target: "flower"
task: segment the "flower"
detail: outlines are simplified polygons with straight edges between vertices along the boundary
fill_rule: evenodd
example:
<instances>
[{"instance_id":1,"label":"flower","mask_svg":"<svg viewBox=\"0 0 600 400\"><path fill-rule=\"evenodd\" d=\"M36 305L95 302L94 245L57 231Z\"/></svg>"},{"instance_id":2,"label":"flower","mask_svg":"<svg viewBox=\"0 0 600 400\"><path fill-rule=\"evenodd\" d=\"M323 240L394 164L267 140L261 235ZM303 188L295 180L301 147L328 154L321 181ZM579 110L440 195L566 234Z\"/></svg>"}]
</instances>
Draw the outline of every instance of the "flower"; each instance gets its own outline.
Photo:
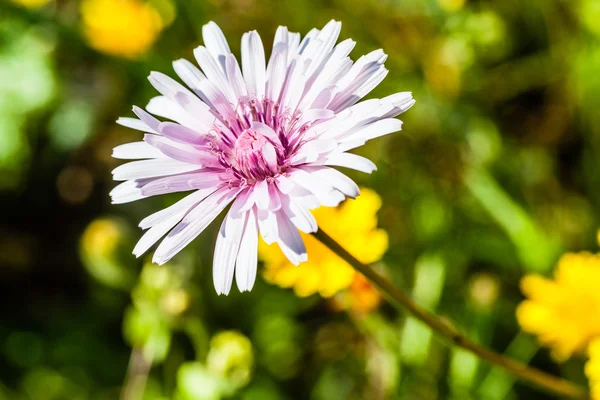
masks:
<instances>
[{"instance_id":1,"label":"flower","mask_svg":"<svg viewBox=\"0 0 600 400\"><path fill-rule=\"evenodd\" d=\"M318 292L322 297L330 297L350 286L358 275L350 265L311 235L301 234L310 257L308 261L297 267L290 263L283 253L274 246L269 246L262 241L259 245L259 254L264 263L264 276L267 281L286 288L292 287L298 296L308 296ZM336 208L322 207L313 211L318 226L362 262L371 263L379 260L388 248L388 237L385 231L377 228L377 212L381 206L381 199L373 190L361 188L361 195L353 201L346 201Z\"/></svg>"},{"instance_id":2,"label":"flower","mask_svg":"<svg viewBox=\"0 0 600 400\"><path fill-rule=\"evenodd\" d=\"M529 299L520 304L517 310L517 319L523 330L536 335L543 344L551 347L553 356L558 360L566 360L575 352L584 350L593 338L600 336L600 254L580 253L567 253L561 258L555 271L553 280L535 275L530 275L523 278L521 282L522 291Z\"/></svg>"},{"instance_id":3,"label":"flower","mask_svg":"<svg viewBox=\"0 0 600 400\"><path fill-rule=\"evenodd\" d=\"M375 50L353 63L348 56L355 43L348 38L335 46L341 27L339 22L331 21L322 30L312 29L301 42L300 35L280 26L276 32L272 54L267 63L260 37L255 30L242 36L242 68L238 64L221 30L212 22L203 27L204 45L195 49L194 54L203 72L186 60L174 61L174 69L190 90L164 74L152 72L148 79L162 95L152 99L145 110L133 107L138 118L122 118L117 121L122 125L145 132L144 140L119 146L114 149L113 157L123 159L144 159L119 166L113 172L113 179L123 182L111 192L113 203L123 203L172 192L194 191L176 203L142 220L139 227L147 230L133 252L139 256L166 234L154 253L153 262L164 264L192 241L232 202L218 234L213 261L213 281L218 294L228 294L234 275L239 289L243 292L252 288L256 277L258 233L267 244L276 243L294 266L309 259L300 232L311 233L318 229L316 221L309 210L323 206L334 207L347 197L356 198L360 190L353 180L330 166L345 167L369 173L377 168L369 159L347 152L371 139L400 130L402 122L394 118L415 104L410 93L400 93L355 104L382 81L387 72L383 64L387 56L380 50ZM350 230L358 221L343 221ZM171 120L162 122L149 113Z\"/></svg>"},{"instance_id":4,"label":"flower","mask_svg":"<svg viewBox=\"0 0 600 400\"><path fill-rule=\"evenodd\" d=\"M590 344L588 347L588 353L589 359L585 366L585 373L588 378L590 385L592 399L596 400L600 400L600 338L596 338L590 342Z\"/></svg>"},{"instance_id":5,"label":"flower","mask_svg":"<svg viewBox=\"0 0 600 400\"><path fill-rule=\"evenodd\" d=\"M81 11L84 33L90 45L94 48L107 54L130 58L137 58L143 54L153 45L164 26L160 15L156 9L140 0L84 0L81 4Z\"/></svg>"}]
</instances>

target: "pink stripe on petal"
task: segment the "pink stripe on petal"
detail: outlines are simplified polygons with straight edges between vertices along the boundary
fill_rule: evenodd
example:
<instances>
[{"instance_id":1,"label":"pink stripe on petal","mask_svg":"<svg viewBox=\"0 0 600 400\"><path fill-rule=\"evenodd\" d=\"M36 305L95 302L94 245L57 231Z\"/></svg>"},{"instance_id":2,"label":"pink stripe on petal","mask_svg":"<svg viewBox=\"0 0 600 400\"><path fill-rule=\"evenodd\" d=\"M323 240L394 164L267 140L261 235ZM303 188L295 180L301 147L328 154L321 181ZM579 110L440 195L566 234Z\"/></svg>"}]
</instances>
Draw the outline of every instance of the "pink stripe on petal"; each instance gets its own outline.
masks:
<instances>
[{"instance_id":1,"label":"pink stripe on petal","mask_svg":"<svg viewBox=\"0 0 600 400\"><path fill-rule=\"evenodd\" d=\"M122 126L127 127L131 129L137 130L150 133L158 133L152 129L144 122L136 118L121 117L117 119L116 123Z\"/></svg>"},{"instance_id":2,"label":"pink stripe on petal","mask_svg":"<svg viewBox=\"0 0 600 400\"><path fill-rule=\"evenodd\" d=\"M210 137L205 134L207 132L201 133L187 127L183 126L179 124L168 122L162 122L159 126L159 131L166 137L175 141L196 145L203 146L211 142Z\"/></svg>"},{"instance_id":3,"label":"pink stripe on petal","mask_svg":"<svg viewBox=\"0 0 600 400\"><path fill-rule=\"evenodd\" d=\"M270 201L269 206L269 210L273 211L273 212L277 211L281 208L281 204L280 193L275 183L269 183L268 186L268 190Z\"/></svg>"},{"instance_id":4,"label":"pink stripe on petal","mask_svg":"<svg viewBox=\"0 0 600 400\"><path fill-rule=\"evenodd\" d=\"M200 170L202 171L192 172L194 173L174 175L152 181L141 188L142 193L146 196L152 196L162 194L214 187L215 189L226 182L221 177L213 171Z\"/></svg>"},{"instance_id":5,"label":"pink stripe on petal","mask_svg":"<svg viewBox=\"0 0 600 400\"><path fill-rule=\"evenodd\" d=\"M153 131L151 132L158 132L158 127L160 122L159 120L155 118L144 110L134 105L133 110L133 111L138 117L144 123Z\"/></svg>"}]
</instances>

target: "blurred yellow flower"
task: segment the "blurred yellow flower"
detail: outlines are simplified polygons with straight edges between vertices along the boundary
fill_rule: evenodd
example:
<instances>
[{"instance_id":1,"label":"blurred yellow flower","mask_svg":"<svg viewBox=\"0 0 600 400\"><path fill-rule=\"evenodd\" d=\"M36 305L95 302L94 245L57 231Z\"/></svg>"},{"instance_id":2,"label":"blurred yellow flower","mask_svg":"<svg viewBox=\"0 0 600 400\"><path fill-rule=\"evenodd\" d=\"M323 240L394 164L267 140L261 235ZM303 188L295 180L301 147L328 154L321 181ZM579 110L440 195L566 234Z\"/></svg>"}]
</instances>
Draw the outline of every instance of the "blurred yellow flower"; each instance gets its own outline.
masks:
<instances>
[{"instance_id":1,"label":"blurred yellow flower","mask_svg":"<svg viewBox=\"0 0 600 400\"><path fill-rule=\"evenodd\" d=\"M82 236L81 243L83 251L90 255L99 257L108 256L115 250L118 242L122 237L118 224L114 221L110 219L96 219L87 227Z\"/></svg>"},{"instance_id":2,"label":"blurred yellow flower","mask_svg":"<svg viewBox=\"0 0 600 400\"><path fill-rule=\"evenodd\" d=\"M381 303L381 296L378 291L362 274L356 273L352 282L348 288L337 295L333 298L333 305L336 310L349 310L356 314L366 314L377 308Z\"/></svg>"},{"instance_id":3,"label":"blurred yellow flower","mask_svg":"<svg viewBox=\"0 0 600 400\"><path fill-rule=\"evenodd\" d=\"M535 275L530 275L523 278L521 282L521 289L528 299L519 305L517 312L517 318L524 331L537 335L541 343L551 348L553 357L560 361L567 359L576 351L583 351L594 338L600 336L600 255L583 252L584 253L567 253L560 260L554 274L554 280Z\"/></svg>"},{"instance_id":4,"label":"blurred yellow flower","mask_svg":"<svg viewBox=\"0 0 600 400\"><path fill-rule=\"evenodd\" d=\"M318 293L325 297L330 297L351 285L355 277L354 269L311 235L302 234L308 253L308 261L296 267L290 263L278 247L273 245L268 246L261 240L259 244L259 256L264 262L263 276L267 281L286 288L293 288L296 294L303 297ZM312 211L320 228L338 242L361 262L371 263L379 260L388 248L388 237L385 231L377 228L377 212L381 206L381 199L373 190L362 188L361 193L355 200L347 200L336 208L322 207Z\"/></svg>"},{"instance_id":5,"label":"blurred yellow flower","mask_svg":"<svg viewBox=\"0 0 600 400\"><path fill-rule=\"evenodd\" d=\"M46 4L52 0L11 0L15 3L31 9L38 8Z\"/></svg>"},{"instance_id":6,"label":"blurred yellow flower","mask_svg":"<svg viewBox=\"0 0 600 400\"><path fill-rule=\"evenodd\" d=\"M589 359L585 366L585 373L590 383L590 388L592 399L596 400L600 400L600 338L595 338L597 339L592 340L588 348L588 353Z\"/></svg>"},{"instance_id":7,"label":"blurred yellow flower","mask_svg":"<svg viewBox=\"0 0 600 400\"><path fill-rule=\"evenodd\" d=\"M90 45L94 48L107 54L131 58L136 58L142 55L153 45L164 26L163 20L156 9L141 0L84 0L81 4L81 10L84 33Z\"/></svg>"}]
</instances>

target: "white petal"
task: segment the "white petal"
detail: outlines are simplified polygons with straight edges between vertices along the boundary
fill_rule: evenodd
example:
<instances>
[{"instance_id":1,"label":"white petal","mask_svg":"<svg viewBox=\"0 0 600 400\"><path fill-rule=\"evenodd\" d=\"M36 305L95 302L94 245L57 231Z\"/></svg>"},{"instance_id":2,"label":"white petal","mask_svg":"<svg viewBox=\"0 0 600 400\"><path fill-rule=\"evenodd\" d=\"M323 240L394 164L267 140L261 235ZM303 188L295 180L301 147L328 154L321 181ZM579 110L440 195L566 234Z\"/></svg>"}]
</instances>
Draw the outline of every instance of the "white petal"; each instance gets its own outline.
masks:
<instances>
[{"instance_id":1,"label":"white petal","mask_svg":"<svg viewBox=\"0 0 600 400\"><path fill-rule=\"evenodd\" d=\"M279 190L283 193L286 194L290 193L296 186L296 184L284 175L279 175L279 176L275 178L275 181Z\"/></svg>"},{"instance_id":2,"label":"white petal","mask_svg":"<svg viewBox=\"0 0 600 400\"><path fill-rule=\"evenodd\" d=\"M292 198L286 195L282 200L282 209L293 224L300 230L305 233L312 233L318 231L318 226L316 220L307 208L300 205Z\"/></svg>"},{"instance_id":3,"label":"white petal","mask_svg":"<svg viewBox=\"0 0 600 400\"><path fill-rule=\"evenodd\" d=\"M308 260L308 257L304 243L297 229L283 212L281 211L276 213L278 227L279 231L277 243L284 254L292 264L297 265Z\"/></svg>"},{"instance_id":4,"label":"white petal","mask_svg":"<svg viewBox=\"0 0 600 400\"><path fill-rule=\"evenodd\" d=\"M180 173L189 172L201 168L196 164L189 164L165 157L161 158L147 160L135 161L124 164L114 169L112 172L114 180L124 180L139 179L166 176Z\"/></svg>"},{"instance_id":5,"label":"white petal","mask_svg":"<svg viewBox=\"0 0 600 400\"><path fill-rule=\"evenodd\" d=\"M202 27L202 35L204 44L212 56L221 63L224 70L224 57L231 53L231 52L226 39L222 31L217 24L211 21Z\"/></svg>"},{"instance_id":6,"label":"white petal","mask_svg":"<svg viewBox=\"0 0 600 400\"><path fill-rule=\"evenodd\" d=\"M238 62L233 54L228 54L226 58L226 70L227 78L236 97L239 98L247 95L247 91L245 83Z\"/></svg>"},{"instance_id":7,"label":"white petal","mask_svg":"<svg viewBox=\"0 0 600 400\"><path fill-rule=\"evenodd\" d=\"M387 75L388 71L383 65L383 61L385 61L385 56L381 59L367 64L345 87L340 84L343 88L334 98L328 106L328 108L338 112L356 103L378 85ZM360 64L357 62L348 73L348 75L353 75L353 68Z\"/></svg>"},{"instance_id":8,"label":"white petal","mask_svg":"<svg viewBox=\"0 0 600 400\"><path fill-rule=\"evenodd\" d=\"M247 214L246 224L237 257L236 264L236 270L235 275L238 288L241 292L251 290L254 284L256 278L257 264L258 230L256 217L253 209L250 209Z\"/></svg>"},{"instance_id":9,"label":"white petal","mask_svg":"<svg viewBox=\"0 0 600 400\"><path fill-rule=\"evenodd\" d=\"M386 97L381 99L382 102L389 103L393 104L393 109L388 113L382 116L382 118L387 118L394 117L406 111L410 108L415 104L415 100L414 100L411 92L399 92Z\"/></svg>"},{"instance_id":10,"label":"white petal","mask_svg":"<svg viewBox=\"0 0 600 400\"><path fill-rule=\"evenodd\" d=\"M263 45L259 35L255 30L242 35L242 68L244 77L249 95L253 95L260 99L264 96L265 86L265 58Z\"/></svg>"},{"instance_id":11,"label":"white petal","mask_svg":"<svg viewBox=\"0 0 600 400\"><path fill-rule=\"evenodd\" d=\"M170 206L146 217L139 223L139 227L143 229L147 229L163 222L169 219L173 216L181 212L187 213L192 208L217 190L216 188L204 188L196 191L192 193Z\"/></svg>"},{"instance_id":12,"label":"white petal","mask_svg":"<svg viewBox=\"0 0 600 400\"><path fill-rule=\"evenodd\" d=\"M248 187L241 192L238 196L240 199L240 212L245 212L252 208L255 204L255 195L254 193L255 189L255 185Z\"/></svg>"},{"instance_id":13,"label":"white petal","mask_svg":"<svg viewBox=\"0 0 600 400\"><path fill-rule=\"evenodd\" d=\"M268 188L270 201L269 206L269 210L274 211L272 212L278 211L281 207L281 198L282 194L277 187L278 186L274 183L269 183Z\"/></svg>"},{"instance_id":14,"label":"white petal","mask_svg":"<svg viewBox=\"0 0 600 400\"><path fill-rule=\"evenodd\" d=\"M144 234L140 239L133 250L133 254L137 257L139 257L143 254L170 230L184 217L185 213L186 212L182 211L174 215L158 224L155 225L147 231Z\"/></svg>"},{"instance_id":15,"label":"white petal","mask_svg":"<svg viewBox=\"0 0 600 400\"><path fill-rule=\"evenodd\" d=\"M210 130L214 117L206 110L197 110L194 115L174 101L164 96L156 96L150 100L146 107L149 112L158 116L169 119L176 122L197 132L205 133ZM196 117L204 116L203 120ZM156 128L160 130L160 125Z\"/></svg>"},{"instance_id":16,"label":"white petal","mask_svg":"<svg viewBox=\"0 0 600 400\"><path fill-rule=\"evenodd\" d=\"M174 69L177 75L194 91L200 88L200 83L207 79L205 75L193 64L189 61L185 59L179 59L172 63Z\"/></svg>"},{"instance_id":17,"label":"white petal","mask_svg":"<svg viewBox=\"0 0 600 400\"><path fill-rule=\"evenodd\" d=\"M151 131L151 133L158 132L158 127L160 123L160 121L154 117L144 110L136 106L133 107L133 112L137 115L139 119L149 127Z\"/></svg>"},{"instance_id":18,"label":"white petal","mask_svg":"<svg viewBox=\"0 0 600 400\"><path fill-rule=\"evenodd\" d=\"M311 64L305 74L309 76L313 74L322 64L328 56L333 48L341 30L341 23L331 20L318 34L315 42L319 41L320 45L315 50L313 54L309 54L305 53L305 56L312 59Z\"/></svg>"},{"instance_id":19,"label":"white petal","mask_svg":"<svg viewBox=\"0 0 600 400\"><path fill-rule=\"evenodd\" d=\"M161 136L146 134L143 140L155 147L170 158L189 165L195 165L195 169L199 169L203 167L217 167L221 165L216 155L207 150L206 151L198 149L190 145L176 142Z\"/></svg>"},{"instance_id":20,"label":"white petal","mask_svg":"<svg viewBox=\"0 0 600 400\"><path fill-rule=\"evenodd\" d=\"M358 185L344 174L333 168L322 166L306 166L301 167L311 174L327 182L350 198L356 198L360 193Z\"/></svg>"},{"instance_id":21,"label":"white petal","mask_svg":"<svg viewBox=\"0 0 600 400\"><path fill-rule=\"evenodd\" d=\"M225 75L225 57L222 55L222 65L220 65L204 46L198 46L194 51L194 55L202 70L210 82L211 82L217 87L230 103L235 103L236 99L232 89Z\"/></svg>"},{"instance_id":22,"label":"white petal","mask_svg":"<svg viewBox=\"0 0 600 400\"><path fill-rule=\"evenodd\" d=\"M146 143L147 142L140 141L136 142L128 143L117 146L113 149L112 156L113 158L122 159L136 159L155 158L164 157L164 155L157 149Z\"/></svg>"},{"instance_id":23,"label":"white petal","mask_svg":"<svg viewBox=\"0 0 600 400\"><path fill-rule=\"evenodd\" d=\"M225 187L215 192L190 211L183 219L166 237L158 247L154 254L153 262L162 265L168 261L186 246L202 232L235 197L239 193L239 189L232 189Z\"/></svg>"},{"instance_id":24,"label":"white petal","mask_svg":"<svg viewBox=\"0 0 600 400\"><path fill-rule=\"evenodd\" d=\"M257 209L257 217L260 233L262 237L266 244L271 244L277 241L278 235L278 228L277 221L275 213L269 210L265 210Z\"/></svg>"},{"instance_id":25,"label":"white petal","mask_svg":"<svg viewBox=\"0 0 600 400\"><path fill-rule=\"evenodd\" d=\"M378 99L370 99L359 103L337 114L334 119L329 120L322 124L316 125L315 130L318 136L324 138L329 138L340 139L345 135L355 132L367 125L382 118L385 114L393 111L395 107L391 103Z\"/></svg>"},{"instance_id":26,"label":"white petal","mask_svg":"<svg viewBox=\"0 0 600 400\"><path fill-rule=\"evenodd\" d=\"M274 170L276 170L278 166L277 159L277 154L275 148L271 143L267 142L262 146L261 150L263 158L267 164L268 165Z\"/></svg>"},{"instance_id":27,"label":"white petal","mask_svg":"<svg viewBox=\"0 0 600 400\"><path fill-rule=\"evenodd\" d=\"M287 70L287 44L280 43L274 48L267 67L266 78L266 96L271 99L279 101Z\"/></svg>"},{"instance_id":28,"label":"white petal","mask_svg":"<svg viewBox=\"0 0 600 400\"><path fill-rule=\"evenodd\" d=\"M151 133L155 133L157 132L150 128L147 124L137 118L121 117L117 119L116 123L125 127L140 131Z\"/></svg>"},{"instance_id":29,"label":"white petal","mask_svg":"<svg viewBox=\"0 0 600 400\"><path fill-rule=\"evenodd\" d=\"M269 207L270 201L267 180L263 180L258 182L254 185L254 189L253 193L256 204L259 209L263 210L267 210Z\"/></svg>"},{"instance_id":30,"label":"white petal","mask_svg":"<svg viewBox=\"0 0 600 400\"><path fill-rule=\"evenodd\" d=\"M285 45L287 51L288 43L288 38L289 32L287 27L283 26L279 26L276 31L274 38L273 45L274 49L277 45L281 43Z\"/></svg>"},{"instance_id":31,"label":"white petal","mask_svg":"<svg viewBox=\"0 0 600 400\"><path fill-rule=\"evenodd\" d=\"M376 165L371 161L364 157L349 153L335 153L328 156L322 163L324 165L344 167L371 174L370 173L377 170Z\"/></svg>"},{"instance_id":32,"label":"white petal","mask_svg":"<svg viewBox=\"0 0 600 400\"><path fill-rule=\"evenodd\" d=\"M172 63L176 72L180 77L198 96L203 102L206 109L201 112L194 112L193 115L200 120L205 122L210 121L215 122L214 110L217 110L221 116L229 116L233 115L233 109L230 102L219 88L212 82L192 63L184 59L180 59ZM215 109L211 112L210 108Z\"/></svg>"},{"instance_id":33,"label":"white petal","mask_svg":"<svg viewBox=\"0 0 600 400\"><path fill-rule=\"evenodd\" d=\"M210 80L206 79L199 83L198 92L202 99L209 105L215 110L222 116L226 118L235 118L235 111L233 107L237 104L237 100L233 101L229 100L218 86Z\"/></svg>"},{"instance_id":34,"label":"white petal","mask_svg":"<svg viewBox=\"0 0 600 400\"><path fill-rule=\"evenodd\" d=\"M289 174L289 178L297 184L308 190L316 196L321 204L326 206L333 207L337 206L337 205L346 198L342 193L326 182L301 169L295 169Z\"/></svg>"},{"instance_id":35,"label":"white petal","mask_svg":"<svg viewBox=\"0 0 600 400\"><path fill-rule=\"evenodd\" d=\"M309 122L316 122L314 121L329 119L335 117L335 113L333 111L326 109L311 109L302 113L302 117L298 123L301 126Z\"/></svg>"},{"instance_id":36,"label":"white petal","mask_svg":"<svg viewBox=\"0 0 600 400\"><path fill-rule=\"evenodd\" d=\"M338 144L336 140L324 138L326 139L319 139L311 140L303 144L290 160L291 165L296 165L304 163L310 163L316 161L321 154L327 154L338 148Z\"/></svg>"},{"instance_id":37,"label":"white petal","mask_svg":"<svg viewBox=\"0 0 600 400\"><path fill-rule=\"evenodd\" d=\"M342 79L335 84L340 89L327 108L331 109L338 112L354 104L381 82L387 73L383 64L388 56L381 50L375 50L359 59Z\"/></svg>"},{"instance_id":38,"label":"white petal","mask_svg":"<svg viewBox=\"0 0 600 400\"><path fill-rule=\"evenodd\" d=\"M148 78L152 85L164 96L176 103L193 117L207 125L211 118L209 107L193 93L178 82L164 74L157 72L152 72ZM175 68L177 62L173 63Z\"/></svg>"},{"instance_id":39,"label":"white petal","mask_svg":"<svg viewBox=\"0 0 600 400\"><path fill-rule=\"evenodd\" d=\"M217 239L215 249L213 260L213 281L217 294L228 294L230 290L233 279L235 264L248 213L238 213L233 206L224 219L220 228Z\"/></svg>"},{"instance_id":40,"label":"white petal","mask_svg":"<svg viewBox=\"0 0 600 400\"><path fill-rule=\"evenodd\" d=\"M282 107L287 107L291 112L295 111L302 97L305 87L306 76L302 72L301 64L304 59L300 56L299 56L291 61L288 70L285 82L284 82L279 99Z\"/></svg>"},{"instance_id":41,"label":"white petal","mask_svg":"<svg viewBox=\"0 0 600 400\"><path fill-rule=\"evenodd\" d=\"M298 50L301 55L305 50L309 43L314 40L320 31L318 29L314 28L308 32L302 40L299 45L299 49Z\"/></svg>"},{"instance_id":42,"label":"white petal","mask_svg":"<svg viewBox=\"0 0 600 400\"><path fill-rule=\"evenodd\" d=\"M110 193L112 204L121 204L130 202L142 199L146 197L146 196L142 194L139 183L134 180L128 180L121 183L114 188Z\"/></svg>"},{"instance_id":43,"label":"white petal","mask_svg":"<svg viewBox=\"0 0 600 400\"><path fill-rule=\"evenodd\" d=\"M165 137L178 142L201 146L202 145L206 145L209 141L209 136L187 127L176 123L164 122L159 125L159 130L161 134Z\"/></svg>"},{"instance_id":44,"label":"white petal","mask_svg":"<svg viewBox=\"0 0 600 400\"><path fill-rule=\"evenodd\" d=\"M186 174L172 175L167 177L156 179L146 184L141 187L142 194L146 196L152 196L162 194L172 193L197 189L215 188L219 187L226 182L225 176L218 173L213 170L203 170Z\"/></svg>"},{"instance_id":45,"label":"white petal","mask_svg":"<svg viewBox=\"0 0 600 400\"><path fill-rule=\"evenodd\" d=\"M188 93L191 95L193 94L181 84L170 77L160 72L152 71L149 76L148 79L158 92L172 100L174 100L177 93Z\"/></svg>"},{"instance_id":46,"label":"white petal","mask_svg":"<svg viewBox=\"0 0 600 400\"><path fill-rule=\"evenodd\" d=\"M288 63L291 63L293 59L297 56L300 42L301 36L299 33L293 32L288 32Z\"/></svg>"},{"instance_id":47,"label":"white petal","mask_svg":"<svg viewBox=\"0 0 600 400\"><path fill-rule=\"evenodd\" d=\"M383 119L367 125L349 134L344 134L340 140L341 144L338 151L342 152L362 146L369 140L402 130L402 121L394 118L389 118L387 119Z\"/></svg>"}]
</instances>

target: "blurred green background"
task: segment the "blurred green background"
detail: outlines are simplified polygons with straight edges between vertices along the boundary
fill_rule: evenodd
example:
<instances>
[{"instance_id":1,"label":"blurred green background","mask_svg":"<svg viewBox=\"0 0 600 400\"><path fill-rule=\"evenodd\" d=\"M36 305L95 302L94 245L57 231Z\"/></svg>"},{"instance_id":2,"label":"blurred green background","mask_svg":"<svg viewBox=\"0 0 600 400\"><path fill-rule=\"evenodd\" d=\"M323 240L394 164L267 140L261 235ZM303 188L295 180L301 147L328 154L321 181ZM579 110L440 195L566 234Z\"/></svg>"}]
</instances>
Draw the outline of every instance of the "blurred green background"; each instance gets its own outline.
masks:
<instances>
[{"instance_id":1,"label":"blurred green background","mask_svg":"<svg viewBox=\"0 0 600 400\"><path fill-rule=\"evenodd\" d=\"M522 299L517 282L527 272L549 273L560 254L568 250L595 250L600 200L600 0L517 1L431 0L151 0L120 11L130 1L108 0L0 0L0 252L0 400L107 399L143 400L268 399L551 399L468 355L437 342L426 327L384 305L365 316L336 311L317 295L305 299L258 279L253 292L217 297L212 286L211 267L217 222L172 262L162 269L130 255L141 232L136 225L143 217L173 201L168 195L120 206L110 205L111 171L119 162L110 158L112 146L139 139L139 133L116 126L118 116L131 116L131 104L143 106L156 94L145 78L152 69L172 74L171 61L180 58L192 59L192 49L201 43L201 26L212 19L220 25L237 55L242 32L257 29L269 52L276 26L284 25L303 34L333 18L343 22L341 37L358 41L352 58L381 47L388 55L389 77L368 97L381 97L398 91L412 91L418 103L402 117L405 131L371 142L360 150L379 166L374 175L349 174L362 186L374 189L383 199L378 225L389 233L390 246L379 267L420 304L456 322L458 327L479 342L551 372L585 384L581 359L558 365L528 336L519 332L513 310Z\"/></svg>"}]
</instances>

